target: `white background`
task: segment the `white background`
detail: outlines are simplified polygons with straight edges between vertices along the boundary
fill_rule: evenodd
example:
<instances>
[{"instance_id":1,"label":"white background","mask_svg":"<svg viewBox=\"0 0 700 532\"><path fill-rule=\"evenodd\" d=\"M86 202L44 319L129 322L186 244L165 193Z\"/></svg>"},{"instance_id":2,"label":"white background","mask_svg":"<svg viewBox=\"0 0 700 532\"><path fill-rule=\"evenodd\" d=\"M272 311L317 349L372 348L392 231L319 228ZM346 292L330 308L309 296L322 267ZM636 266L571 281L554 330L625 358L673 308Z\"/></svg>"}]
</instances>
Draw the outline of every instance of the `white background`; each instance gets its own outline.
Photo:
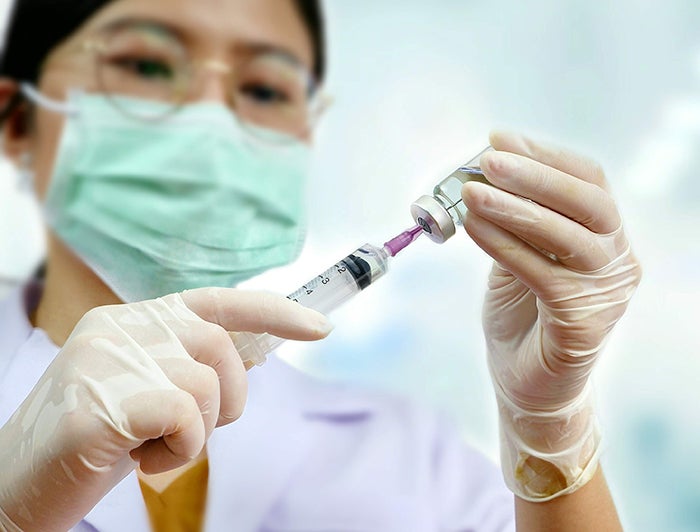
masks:
<instances>
[{"instance_id":1,"label":"white background","mask_svg":"<svg viewBox=\"0 0 700 532\"><path fill-rule=\"evenodd\" d=\"M633 243L646 271L643 284L605 352L596 375L598 401L606 438L605 468L629 530L700 530L700 418L697 414L700 377L700 343L697 331L700 280L698 235L700 186L696 171L700 158L700 6L691 0L594 2L550 0L518 1L335 1L327 2L330 49L330 74L327 89L336 100L319 127L307 246L298 263L253 280L247 284L286 293L365 241L379 244L411 224L408 204L486 145L488 129L501 125L569 145L602 161L607 171ZM485 366L479 310L490 260L461 233L441 247L421 240L394 261L391 274L332 316L337 328L329 339L313 346L288 344L282 351L291 362L319 375L356 381L402 393L451 413L469 441L497 460L497 419ZM25 278L42 255L42 239L36 208L9 167L0 165L0 277Z\"/></svg>"}]
</instances>

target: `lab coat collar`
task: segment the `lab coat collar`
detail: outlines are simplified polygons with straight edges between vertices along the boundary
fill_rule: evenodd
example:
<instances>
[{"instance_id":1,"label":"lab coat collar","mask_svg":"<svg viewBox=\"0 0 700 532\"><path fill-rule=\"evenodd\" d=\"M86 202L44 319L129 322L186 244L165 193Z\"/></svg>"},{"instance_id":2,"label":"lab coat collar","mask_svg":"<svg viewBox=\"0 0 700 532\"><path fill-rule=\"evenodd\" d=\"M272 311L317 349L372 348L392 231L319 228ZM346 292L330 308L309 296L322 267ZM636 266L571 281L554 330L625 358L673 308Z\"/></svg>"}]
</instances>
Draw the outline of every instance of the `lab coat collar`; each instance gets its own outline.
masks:
<instances>
[{"instance_id":1,"label":"lab coat collar","mask_svg":"<svg viewBox=\"0 0 700 532\"><path fill-rule=\"evenodd\" d=\"M0 302L0 380L3 384L0 390L0 424L4 423L29 393L59 351L42 329L36 328L30 323L28 316L35 308L41 293L41 285L31 284L14 290Z\"/></svg>"}]
</instances>

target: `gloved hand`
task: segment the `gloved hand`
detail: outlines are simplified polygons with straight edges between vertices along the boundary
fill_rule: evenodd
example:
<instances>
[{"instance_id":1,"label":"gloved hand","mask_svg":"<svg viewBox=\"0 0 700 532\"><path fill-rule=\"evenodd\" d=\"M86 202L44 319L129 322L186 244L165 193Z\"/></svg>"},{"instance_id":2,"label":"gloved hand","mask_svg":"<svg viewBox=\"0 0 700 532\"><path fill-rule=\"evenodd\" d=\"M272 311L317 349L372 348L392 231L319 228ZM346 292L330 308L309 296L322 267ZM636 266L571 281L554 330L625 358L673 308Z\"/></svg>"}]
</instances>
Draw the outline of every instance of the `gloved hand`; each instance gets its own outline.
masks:
<instances>
[{"instance_id":1,"label":"gloved hand","mask_svg":"<svg viewBox=\"0 0 700 532\"><path fill-rule=\"evenodd\" d=\"M241 415L247 394L246 373L227 331L269 332L282 337L301 340L317 340L330 332L330 326L322 315L280 296L229 289L205 288L132 304L98 307L85 314L36 386L0 433L0 529L34 531L66 530L80 520L111 489L139 464L145 473L157 473L180 466L199 454L214 428L234 421Z\"/></svg>"},{"instance_id":2,"label":"gloved hand","mask_svg":"<svg viewBox=\"0 0 700 532\"><path fill-rule=\"evenodd\" d=\"M615 203L608 192L604 174L597 164L566 151L538 144L515 134L493 133L490 140L495 151L482 155L480 166L493 187L475 182L466 183L461 193L469 211L464 226L474 241L496 260L491 272L483 313L489 365L500 413L502 466L508 487L518 496L529 501L544 501L576 490L590 479L597 468L600 438L588 384L592 368L612 328L624 312L641 276L640 266L631 251Z\"/></svg>"}]
</instances>

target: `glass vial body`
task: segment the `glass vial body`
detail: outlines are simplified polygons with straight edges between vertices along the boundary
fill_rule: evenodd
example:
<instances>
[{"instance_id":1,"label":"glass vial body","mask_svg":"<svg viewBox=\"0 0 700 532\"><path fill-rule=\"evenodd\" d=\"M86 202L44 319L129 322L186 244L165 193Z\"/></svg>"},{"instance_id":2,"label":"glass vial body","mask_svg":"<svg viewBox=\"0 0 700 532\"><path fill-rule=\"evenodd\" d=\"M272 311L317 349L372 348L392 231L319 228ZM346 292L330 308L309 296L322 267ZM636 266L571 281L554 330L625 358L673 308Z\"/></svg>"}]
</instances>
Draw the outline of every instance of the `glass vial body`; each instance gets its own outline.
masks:
<instances>
[{"instance_id":1,"label":"glass vial body","mask_svg":"<svg viewBox=\"0 0 700 532\"><path fill-rule=\"evenodd\" d=\"M434 187L432 196L421 196L411 206L411 213L416 223L421 226L428 237L435 242L442 243L455 234L456 226L461 225L466 214L467 210L461 198L461 189L464 183L471 181L478 181L489 184L480 168L480 159L483 154L493 149L489 146L467 162L458 168Z\"/></svg>"}]
</instances>

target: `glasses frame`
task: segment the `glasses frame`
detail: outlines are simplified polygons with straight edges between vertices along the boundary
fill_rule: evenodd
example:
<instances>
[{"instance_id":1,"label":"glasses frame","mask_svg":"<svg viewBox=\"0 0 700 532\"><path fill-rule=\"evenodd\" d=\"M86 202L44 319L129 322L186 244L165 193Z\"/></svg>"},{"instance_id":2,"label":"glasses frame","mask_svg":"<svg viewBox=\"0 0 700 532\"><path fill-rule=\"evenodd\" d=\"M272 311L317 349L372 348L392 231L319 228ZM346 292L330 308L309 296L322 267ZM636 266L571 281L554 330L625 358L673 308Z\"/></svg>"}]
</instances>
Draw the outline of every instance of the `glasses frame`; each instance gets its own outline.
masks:
<instances>
[{"instance_id":1,"label":"glasses frame","mask_svg":"<svg viewBox=\"0 0 700 532\"><path fill-rule=\"evenodd\" d=\"M193 60L189 54L184 58L186 63L188 84L166 113L152 117L142 116L131 112L119 103L119 95L110 91L106 86L102 72L101 59L107 51L109 36L104 33L110 34L129 27L128 23L104 30L102 35L87 37L77 44L76 51L93 56L94 75L99 92L121 113L131 119L147 123L163 122L186 106L197 88L199 77L204 70L225 75L233 76L238 68L214 58ZM310 95L305 127L294 133L258 125L240 118L232 101L226 102L234 117L246 134L266 142L273 142L269 139L277 136L265 135L256 130L267 129L283 134L278 137L282 139L287 136L293 138L307 138L312 132L320 118L332 102L331 98L320 89L321 85L312 73L287 54L273 50L256 52L247 62L251 62L260 58L269 56L289 62L294 66L301 69L307 79L306 93ZM158 23L142 22L133 22L133 27L151 27L163 29ZM188 50L183 43L183 49Z\"/></svg>"}]
</instances>

